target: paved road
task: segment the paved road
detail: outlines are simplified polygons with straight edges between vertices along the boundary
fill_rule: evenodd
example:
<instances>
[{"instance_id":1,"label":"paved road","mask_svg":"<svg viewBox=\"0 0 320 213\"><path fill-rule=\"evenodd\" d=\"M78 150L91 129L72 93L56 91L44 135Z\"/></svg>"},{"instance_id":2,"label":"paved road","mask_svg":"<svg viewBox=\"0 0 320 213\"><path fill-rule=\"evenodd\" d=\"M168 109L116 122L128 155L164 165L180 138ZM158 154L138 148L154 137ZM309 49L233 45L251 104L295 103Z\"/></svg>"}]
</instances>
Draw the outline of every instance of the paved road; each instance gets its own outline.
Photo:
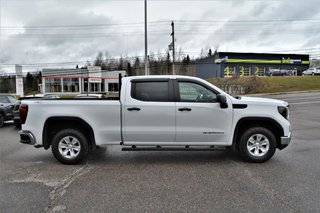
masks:
<instances>
[{"instance_id":1,"label":"paved road","mask_svg":"<svg viewBox=\"0 0 320 213\"><path fill-rule=\"evenodd\" d=\"M213 152L121 152L118 146L102 148L91 154L87 163L82 165L72 166L61 165L52 157L51 152L18 143L17 131L11 123L0 129L0 152L1 156L0 167L0 212L135 212L284 212L320 212L320 93L302 93L296 94L271 96L289 101L292 110L290 116L294 132L292 144L287 148L277 152L271 160L263 164L251 164L240 161L237 155L226 151Z\"/></svg>"}]
</instances>

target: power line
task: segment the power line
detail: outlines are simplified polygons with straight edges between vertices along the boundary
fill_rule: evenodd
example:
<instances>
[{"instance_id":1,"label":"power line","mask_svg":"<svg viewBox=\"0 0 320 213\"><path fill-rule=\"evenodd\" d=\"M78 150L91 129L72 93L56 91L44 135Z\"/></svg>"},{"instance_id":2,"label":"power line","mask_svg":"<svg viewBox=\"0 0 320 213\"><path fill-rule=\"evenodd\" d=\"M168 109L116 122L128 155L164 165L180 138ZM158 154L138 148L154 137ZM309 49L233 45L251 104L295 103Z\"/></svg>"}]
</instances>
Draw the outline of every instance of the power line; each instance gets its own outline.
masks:
<instances>
[{"instance_id":1,"label":"power line","mask_svg":"<svg viewBox=\"0 0 320 213\"><path fill-rule=\"evenodd\" d=\"M160 2L162 1L167 2L174 2L172 1L179 2L200 2L232 2L235 0L149 0L147 1ZM95 1L114 2L140 2L144 0L93 0L91 1ZM252 2L281 2L285 0L243 0L241 1ZM11 1L9 2L18 1L53 1L53 0L1 0L4 1ZM79 1L77 0L55 0L55 1L59 2L72 1Z\"/></svg>"},{"instance_id":2,"label":"power line","mask_svg":"<svg viewBox=\"0 0 320 213\"><path fill-rule=\"evenodd\" d=\"M269 25L281 22L291 22L304 23L308 22L313 23L320 23L320 19L278 19L250 20L233 20L224 19L220 20L173 20L178 24L176 25L189 24L198 24L206 25L215 23L218 24L229 24L233 23L240 24L265 24ZM135 26L139 25L143 26L143 22L130 22L128 23L120 23L98 24L93 24L71 25L36 25L14 26L1 26L1 29L37 29L51 29L58 28L56 29L75 28L89 28L104 27L117 26L115 27L122 26ZM171 22L171 20L161 20L157 21L148 21L148 24L167 24ZM265 22L267 23L262 23ZM274 22L276 23L271 23Z\"/></svg>"},{"instance_id":3,"label":"power line","mask_svg":"<svg viewBox=\"0 0 320 213\"><path fill-rule=\"evenodd\" d=\"M269 22L310 22L315 21L319 22L320 20L320 19L263 19L259 20L257 19L251 20L247 19L239 20L222 19L220 19L222 20L175 20L175 22L180 23L223 23L227 22L232 23L242 23L240 22L247 23L252 23Z\"/></svg>"},{"instance_id":4,"label":"power line","mask_svg":"<svg viewBox=\"0 0 320 213\"><path fill-rule=\"evenodd\" d=\"M130 23L118 23L100 24L94 24L76 25L35 25L17 26L2 26L1 29L24 29L29 29L46 28L50 28L48 29L57 28L83 28L100 27L119 26L138 25L142 25L145 23L139 22L134 22ZM165 21L163 20L161 21L149 21L148 24L159 24L166 23L169 21Z\"/></svg>"}]
</instances>

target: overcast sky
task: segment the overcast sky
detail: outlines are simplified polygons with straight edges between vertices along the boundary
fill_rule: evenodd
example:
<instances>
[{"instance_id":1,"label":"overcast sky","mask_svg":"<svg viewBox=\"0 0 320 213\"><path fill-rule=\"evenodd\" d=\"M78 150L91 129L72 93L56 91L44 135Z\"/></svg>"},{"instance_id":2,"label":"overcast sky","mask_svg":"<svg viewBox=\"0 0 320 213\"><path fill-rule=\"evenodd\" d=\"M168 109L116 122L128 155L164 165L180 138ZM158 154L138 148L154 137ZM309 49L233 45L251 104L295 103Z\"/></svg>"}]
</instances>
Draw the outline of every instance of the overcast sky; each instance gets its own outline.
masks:
<instances>
[{"instance_id":1,"label":"overcast sky","mask_svg":"<svg viewBox=\"0 0 320 213\"><path fill-rule=\"evenodd\" d=\"M24 70L38 69L48 63L59 63L46 65L54 67L69 67L75 64L83 65L87 60L93 61L99 51L108 52L112 57L126 56L131 57L144 55L144 0L113 0L0 0L1 10L1 22L0 69L8 71L14 71L10 64L38 64L24 66ZM148 50L156 55L165 53L171 41L171 20L175 22L176 38L176 53L180 48L184 54L188 54L192 57L199 57L201 49L205 50L218 48L219 51L309 53L314 57L320 57L320 0L208 0L204 1L162 0L148 0ZM69 64L65 62L76 62Z\"/></svg>"}]
</instances>

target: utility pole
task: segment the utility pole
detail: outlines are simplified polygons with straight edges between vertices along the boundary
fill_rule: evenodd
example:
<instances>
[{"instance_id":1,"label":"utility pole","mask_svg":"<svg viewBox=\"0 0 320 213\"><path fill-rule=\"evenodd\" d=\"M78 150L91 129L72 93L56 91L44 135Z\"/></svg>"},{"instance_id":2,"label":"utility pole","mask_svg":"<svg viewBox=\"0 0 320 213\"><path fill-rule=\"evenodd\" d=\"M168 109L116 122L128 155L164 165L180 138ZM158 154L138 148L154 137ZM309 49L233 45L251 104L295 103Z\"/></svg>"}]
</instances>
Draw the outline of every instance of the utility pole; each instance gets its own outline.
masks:
<instances>
[{"instance_id":1,"label":"utility pole","mask_svg":"<svg viewBox=\"0 0 320 213\"><path fill-rule=\"evenodd\" d=\"M173 59L172 68L172 74L175 75L175 44L174 29L174 24L173 20L171 24L172 30L172 34L171 32L172 40L172 55Z\"/></svg>"},{"instance_id":2,"label":"utility pole","mask_svg":"<svg viewBox=\"0 0 320 213\"><path fill-rule=\"evenodd\" d=\"M144 0L145 17L145 75L149 75L148 70L148 49L147 34L147 0Z\"/></svg>"},{"instance_id":3,"label":"utility pole","mask_svg":"<svg viewBox=\"0 0 320 213\"><path fill-rule=\"evenodd\" d=\"M2 43L1 45L2 34L1 33L2 33L1 28L2 26L1 23L2 25L1 20L2 22L1 17L2 14L1 11L2 13L1 9L2 11L1 5L2 7L1 2L1 0L0 0L0 59L2 59L2 45L1 47ZM0 67L0 73L3 73L1 72L2 70L1 65Z\"/></svg>"}]
</instances>

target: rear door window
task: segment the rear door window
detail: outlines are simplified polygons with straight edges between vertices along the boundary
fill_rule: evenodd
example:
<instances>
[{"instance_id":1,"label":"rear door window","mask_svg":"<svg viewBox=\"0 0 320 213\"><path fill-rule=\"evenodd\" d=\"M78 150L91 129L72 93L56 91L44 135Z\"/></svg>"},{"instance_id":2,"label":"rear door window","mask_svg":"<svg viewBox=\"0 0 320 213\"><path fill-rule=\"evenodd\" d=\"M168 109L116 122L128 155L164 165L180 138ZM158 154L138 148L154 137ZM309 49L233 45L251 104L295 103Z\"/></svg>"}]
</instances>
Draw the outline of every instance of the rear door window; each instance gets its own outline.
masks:
<instances>
[{"instance_id":1,"label":"rear door window","mask_svg":"<svg viewBox=\"0 0 320 213\"><path fill-rule=\"evenodd\" d=\"M168 81L150 81L146 82L133 82L132 85L132 98L142 101L153 102L168 102L169 100L169 85Z\"/></svg>"}]
</instances>

